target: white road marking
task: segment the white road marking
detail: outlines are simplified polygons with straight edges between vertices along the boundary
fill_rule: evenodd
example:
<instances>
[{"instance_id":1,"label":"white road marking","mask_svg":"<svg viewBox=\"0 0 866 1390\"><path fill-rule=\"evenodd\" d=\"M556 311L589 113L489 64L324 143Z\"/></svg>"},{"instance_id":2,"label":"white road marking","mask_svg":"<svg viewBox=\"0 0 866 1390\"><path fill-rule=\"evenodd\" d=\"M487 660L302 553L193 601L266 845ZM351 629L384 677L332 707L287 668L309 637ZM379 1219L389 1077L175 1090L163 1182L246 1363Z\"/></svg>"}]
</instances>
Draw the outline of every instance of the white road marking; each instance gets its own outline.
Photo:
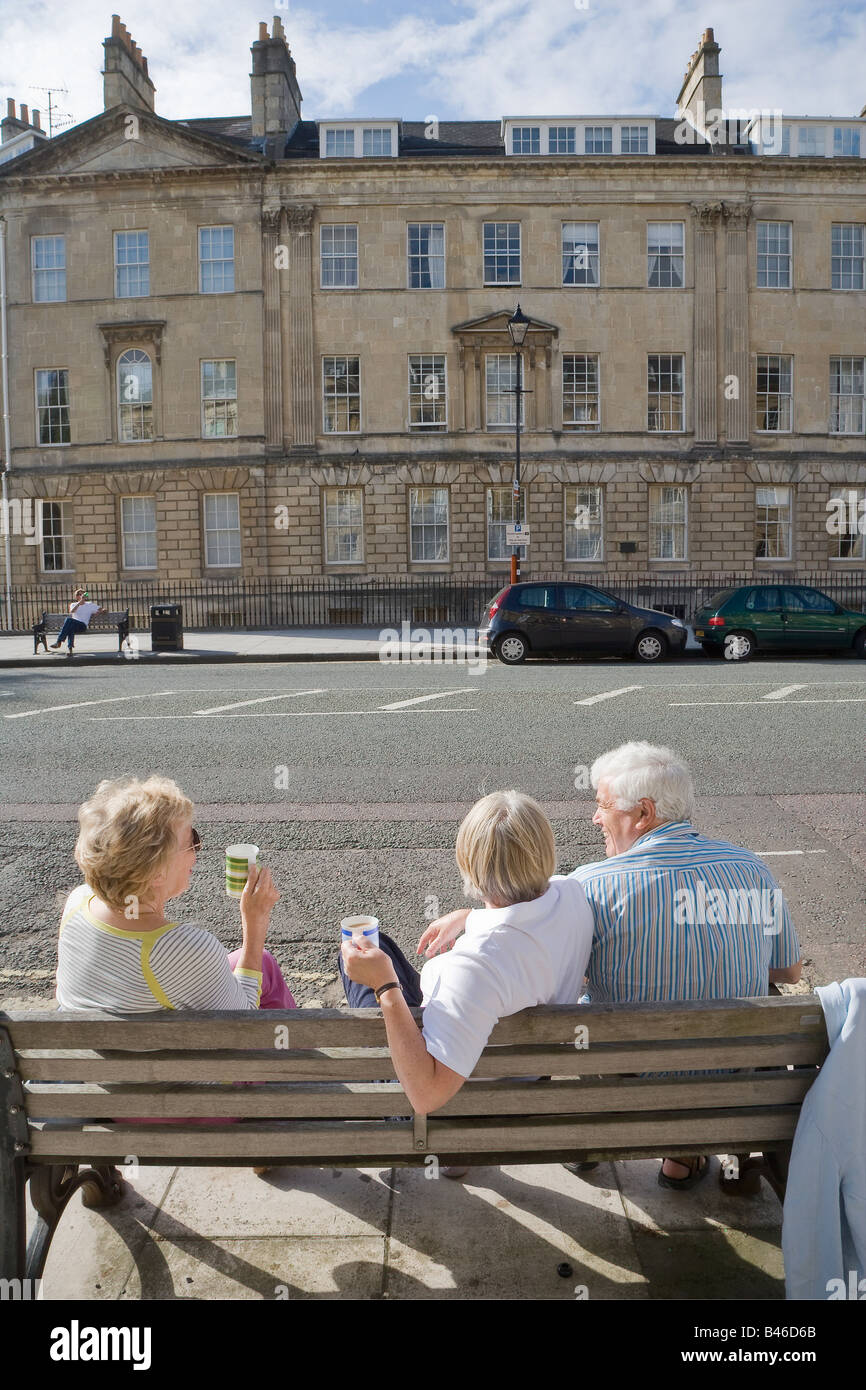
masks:
<instances>
[{"instance_id":1,"label":"white road marking","mask_svg":"<svg viewBox=\"0 0 866 1390\"><path fill-rule=\"evenodd\" d=\"M574 701L574 705L588 706L630 692L643 689L643 685L632 685L632 686L606 691L596 695L580 700Z\"/></svg>"},{"instance_id":2,"label":"white road marking","mask_svg":"<svg viewBox=\"0 0 866 1390\"><path fill-rule=\"evenodd\" d=\"M828 852L824 849L812 850L806 850L796 849L794 850L764 851L753 851L760 857L800 856L804 855L825 854Z\"/></svg>"},{"instance_id":3,"label":"white road marking","mask_svg":"<svg viewBox=\"0 0 866 1390\"><path fill-rule=\"evenodd\" d=\"M808 687L804 684L794 684L774 690L764 695L762 699L769 700L779 700L783 699L790 694L796 691Z\"/></svg>"},{"instance_id":4,"label":"white road marking","mask_svg":"<svg viewBox=\"0 0 866 1390\"><path fill-rule=\"evenodd\" d=\"M165 723L171 720L203 720L209 718L217 719L308 718L354 717L384 714L439 714L459 712L477 712L477 707L453 707L448 709L351 710L345 711L288 711L239 714L204 715L200 714L151 716L98 716L90 717L88 722L158 722Z\"/></svg>"},{"instance_id":5,"label":"white road marking","mask_svg":"<svg viewBox=\"0 0 866 1390\"><path fill-rule=\"evenodd\" d=\"M26 711L4 716L7 719L15 719L54 712L58 712L90 706L112 703L176 695L181 692L167 691L162 691L127 696L85 701Z\"/></svg>"},{"instance_id":6,"label":"white road marking","mask_svg":"<svg viewBox=\"0 0 866 1390\"><path fill-rule=\"evenodd\" d=\"M706 701L682 702L671 702L669 707L678 707L721 706L728 707L750 705L765 705L765 699L760 700ZM866 703L866 697L848 697L844 698L809 698L792 702L786 706L787 708L822 703Z\"/></svg>"},{"instance_id":7,"label":"white road marking","mask_svg":"<svg viewBox=\"0 0 866 1390\"><path fill-rule=\"evenodd\" d=\"M294 692L284 692L283 694L267 696L221 706L195 711L196 715L203 716L216 714L246 706L285 699L298 698L304 696L315 695L327 693L325 688Z\"/></svg>"},{"instance_id":8,"label":"white road marking","mask_svg":"<svg viewBox=\"0 0 866 1390\"><path fill-rule=\"evenodd\" d=\"M378 708L382 711L398 710L431 701L450 697L454 695L462 695L477 692L474 688L459 689L421 696L384 705Z\"/></svg>"}]
</instances>

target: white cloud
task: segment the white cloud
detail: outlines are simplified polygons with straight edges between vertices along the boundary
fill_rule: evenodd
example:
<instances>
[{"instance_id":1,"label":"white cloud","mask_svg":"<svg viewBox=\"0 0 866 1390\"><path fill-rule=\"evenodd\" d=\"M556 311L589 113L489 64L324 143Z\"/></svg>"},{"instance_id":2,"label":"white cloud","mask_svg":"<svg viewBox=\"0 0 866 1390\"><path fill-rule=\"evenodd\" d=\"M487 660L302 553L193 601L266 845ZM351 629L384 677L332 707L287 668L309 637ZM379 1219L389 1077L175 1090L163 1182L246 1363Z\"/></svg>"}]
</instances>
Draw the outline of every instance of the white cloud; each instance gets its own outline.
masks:
<instances>
[{"instance_id":1,"label":"white cloud","mask_svg":"<svg viewBox=\"0 0 866 1390\"><path fill-rule=\"evenodd\" d=\"M442 118L495 119L501 115L638 112L672 115L683 72L708 16L673 0L588 0L584 11L571 0L470 0L452 6L407 5L397 20L377 20L376 5L362 5L344 22L326 6L292 3L278 8L295 58L307 116L351 115L374 84L397 79L406 96L402 109L374 113L419 119L434 109ZM866 10L819 0L726 0L715 35L721 44L727 106L781 107L790 114L856 115L866 101L862 56L866 48ZM257 38L259 18L270 20L275 7L197 0L181 7L172 0L156 0L145 8L121 16L146 55L157 91L157 111L171 118L249 113L249 46ZM101 111L102 40L108 28L106 8L94 0L78 0L73 8L56 0L50 7L8 14L0 21L0 87L3 95L46 109L46 100L32 86L67 86L71 92L58 100L80 122Z\"/></svg>"}]
</instances>

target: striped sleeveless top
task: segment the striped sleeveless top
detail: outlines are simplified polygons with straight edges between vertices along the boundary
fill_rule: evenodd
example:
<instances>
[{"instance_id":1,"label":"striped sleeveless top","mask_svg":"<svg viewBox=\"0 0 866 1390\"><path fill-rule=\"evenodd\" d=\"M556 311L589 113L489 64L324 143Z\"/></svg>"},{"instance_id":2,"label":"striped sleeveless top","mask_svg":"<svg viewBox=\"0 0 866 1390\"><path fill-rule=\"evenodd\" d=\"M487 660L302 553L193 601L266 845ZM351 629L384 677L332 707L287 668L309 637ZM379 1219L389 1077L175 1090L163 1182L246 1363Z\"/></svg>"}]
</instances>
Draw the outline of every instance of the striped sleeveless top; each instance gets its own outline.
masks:
<instances>
[{"instance_id":1,"label":"striped sleeveless top","mask_svg":"<svg viewBox=\"0 0 866 1390\"><path fill-rule=\"evenodd\" d=\"M97 1009L122 1013L152 1012L157 1009L220 1010L257 1010L262 984L262 973L238 968L233 973L225 949L214 934L193 923L170 923L150 931L119 929L101 922L89 911L94 892L83 883L67 899L60 926L56 994L61 1010Z\"/></svg>"}]
</instances>

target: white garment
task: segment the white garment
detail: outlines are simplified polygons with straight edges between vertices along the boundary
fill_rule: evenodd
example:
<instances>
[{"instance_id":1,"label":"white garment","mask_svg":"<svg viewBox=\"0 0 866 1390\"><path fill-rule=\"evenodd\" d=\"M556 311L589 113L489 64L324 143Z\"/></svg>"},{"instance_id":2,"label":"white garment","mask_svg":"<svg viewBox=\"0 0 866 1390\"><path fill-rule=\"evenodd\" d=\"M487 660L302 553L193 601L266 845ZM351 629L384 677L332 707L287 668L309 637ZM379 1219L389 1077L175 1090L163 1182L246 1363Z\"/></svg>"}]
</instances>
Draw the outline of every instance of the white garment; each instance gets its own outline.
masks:
<instances>
[{"instance_id":1,"label":"white garment","mask_svg":"<svg viewBox=\"0 0 866 1390\"><path fill-rule=\"evenodd\" d=\"M815 989L824 1011L830 1050L802 1105L793 1144L784 1204L782 1243L788 1301L821 1301L866 1298L866 978L854 978ZM804 1009L808 1009L810 1000L803 998Z\"/></svg>"},{"instance_id":2,"label":"white garment","mask_svg":"<svg viewBox=\"0 0 866 1390\"><path fill-rule=\"evenodd\" d=\"M465 932L450 951L427 962L421 972L424 1040L429 1054L463 1077L470 1077L498 1020L531 1006L546 1004L576 1004L583 988L593 932L593 917L582 886L571 877L553 876L545 894L533 901L496 909L474 909L467 918Z\"/></svg>"},{"instance_id":3,"label":"white garment","mask_svg":"<svg viewBox=\"0 0 866 1390\"><path fill-rule=\"evenodd\" d=\"M93 616L99 610L99 604L92 601L83 601L75 611L70 613L71 617L87 626Z\"/></svg>"}]
</instances>

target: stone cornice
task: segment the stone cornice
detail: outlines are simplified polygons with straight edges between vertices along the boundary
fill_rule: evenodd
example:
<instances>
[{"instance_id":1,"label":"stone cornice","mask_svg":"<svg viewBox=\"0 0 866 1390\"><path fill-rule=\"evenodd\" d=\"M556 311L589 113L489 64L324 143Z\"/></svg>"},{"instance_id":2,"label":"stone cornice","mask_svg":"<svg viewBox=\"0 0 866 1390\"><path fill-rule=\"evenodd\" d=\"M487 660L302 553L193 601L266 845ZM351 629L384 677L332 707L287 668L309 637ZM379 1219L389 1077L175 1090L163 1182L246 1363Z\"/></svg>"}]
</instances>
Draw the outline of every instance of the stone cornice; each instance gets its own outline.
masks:
<instances>
[{"instance_id":1,"label":"stone cornice","mask_svg":"<svg viewBox=\"0 0 866 1390\"><path fill-rule=\"evenodd\" d=\"M131 184L159 185L173 181L204 181L208 179L243 180L253 183L256 188L260 188L266 171L262 168L236 165L178 166L152 169L106 170L77 173L3 175L0 171L0 198L5 189L28 190L55 190L59 188L86 188L104 185Z\"/></svg>"},{"instance_id":2,"label":"stone cornice","mask_svg":"<svg viewBox=\"0 0 866 1390\"><path fill-rule=\"evenodd\" d=\"M116 321L97 325L103 337L103 347L106 368L111 368L111 348L120 344L145 344L153 347L157 363L161 363L162 337L166 324L165 320L136 320L131 321Z\"/></svg>"}]
</instances>

